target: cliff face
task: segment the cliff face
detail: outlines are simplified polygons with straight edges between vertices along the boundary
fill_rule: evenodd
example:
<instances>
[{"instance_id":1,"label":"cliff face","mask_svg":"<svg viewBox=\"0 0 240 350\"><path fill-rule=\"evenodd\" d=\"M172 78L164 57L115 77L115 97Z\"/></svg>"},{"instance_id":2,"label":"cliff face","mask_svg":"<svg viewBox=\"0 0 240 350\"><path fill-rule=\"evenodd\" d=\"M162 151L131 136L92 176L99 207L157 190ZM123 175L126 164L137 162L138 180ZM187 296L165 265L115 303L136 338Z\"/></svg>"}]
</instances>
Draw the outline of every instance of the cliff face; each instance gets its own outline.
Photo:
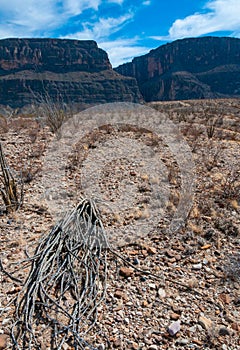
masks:
<instances>
[{"instance_id":1,"label":"cliff face","mask_svg":"<svg viewBox=\"0 0 240 350\"><path fill-rule=\"evenodd\" d=\"M32 91L36 94L43 94L47 92L53 98L60 94L65 101L69 103L92 103L90 104L118 101L140 102L141 98L135 78L120 76L117 72L113 71L106 52L99 48L94 41L65 40L57 39L5 39L0 41L0 104L15 107L22 107L32 102L33 96Z\"/></svg>"},{"instance_id":2,"label":"cliff face","mask_svg":"<svg viewBox=\"0 0 240 350\"><path fill-rule=\"evenodd\" d=\"M136 78L141 92L146 101L163 100L210 98L223 97L240 97L240 39L233 38L203 37L178 40L170 44L163 45L156 49L151 51L146 55L134 58L132 62L120 66L115 69L118 73Z\"/></svg>"}]
</instances>

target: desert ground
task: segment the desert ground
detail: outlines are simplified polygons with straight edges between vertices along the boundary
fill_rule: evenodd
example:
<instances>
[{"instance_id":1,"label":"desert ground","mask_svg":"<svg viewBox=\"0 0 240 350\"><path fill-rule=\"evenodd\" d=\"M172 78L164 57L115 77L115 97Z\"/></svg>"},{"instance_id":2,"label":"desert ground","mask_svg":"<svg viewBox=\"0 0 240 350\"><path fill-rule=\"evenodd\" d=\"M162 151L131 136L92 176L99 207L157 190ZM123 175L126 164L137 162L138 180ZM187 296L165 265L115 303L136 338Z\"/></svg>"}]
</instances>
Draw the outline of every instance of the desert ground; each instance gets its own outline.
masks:
<instances>
[{"instance_id":1,"label":"desert ground","mask_svg":"<svg viewBox=\"0 0 240 350\"><path fill-rule=\"evenodd\" d=\"M147 150L152 149L164 165L169 194L165 202L166 207L160 219L156 215L148 233L131 240L127 239L138 223L151 216L152 174L148 173L148 168L143 168L123 153L124 157L109 162L96 182L103 198L114 204L120 197L129 201L129 184L135 186L135 199L129 206L119 212L109 211L99 204L102 221L106 231L126 236L122 243L110 242L119 257L110 250L106 252L107 269L105 298L98 306L97 321L83 339L90 345L82 346L86 349L140 349L144 350L177 349L211 349L234 350L240 349L240 130L240 102L236 99L214 100L196 100L152 103L147 105L166 115L179 129L180 133L191 151L195 172L195 187L190 210L183 225L172 233L169 228L180 201L182 178L178 163L162 140L144 128L105 126L97 130L93 130L72 146L64 166L65 178L63 186L67 192L67 202L73 209L83 192L81 185L81 176L94 159L103 155L108 145L112 145L118 140L130 139L134 145L140 142ZM14 349L11 337L12 327L15 321L16 301L30 270L32 256L41 239L49 234L56 222L48 202L43 199L44 159L50 143L56 136L50 129L46 120L39 120L36 115L24 115L0 118L0 139L6 159L16 180L22 173L23 187L23 205L15 212L6 213L4 203L0 199L0 253L1 263L0 280L0 349ZM52 346L49 329L42 320L36 327L37 349L57 349ZM73 343L70 335L58 349L78 349ZM163 193L165 185L161 183Z\"/></svg>"}]
</instances>

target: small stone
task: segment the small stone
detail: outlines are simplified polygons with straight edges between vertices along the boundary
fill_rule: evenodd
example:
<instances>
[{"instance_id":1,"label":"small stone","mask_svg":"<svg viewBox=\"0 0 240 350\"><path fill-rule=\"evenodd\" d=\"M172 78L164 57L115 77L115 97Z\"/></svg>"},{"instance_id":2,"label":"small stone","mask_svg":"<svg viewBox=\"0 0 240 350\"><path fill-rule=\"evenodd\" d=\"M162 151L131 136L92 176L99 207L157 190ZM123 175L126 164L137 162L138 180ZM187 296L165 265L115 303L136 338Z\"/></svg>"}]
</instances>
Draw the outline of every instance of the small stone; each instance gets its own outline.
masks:
<instances>
[{"instance_id":1,"label":"small stone","mask_svg":"<svg viewBox=\"0 0 240 350\"><path fill-rule=\"evenodd\" d=\"M221 293L219 296L220 299L223 303L228 304L232 301L231 300L229 294Z\"/></svg>"},{"instance_id":2,"label":"small stone","mask_svg":"<svg viewBox=\"0 0 240 350\"><path fill-rule=\"evenodd\" d=\"M166 292L163 288L159 288L158 292L158 296L161 298L165 298L166 296Z\"/></svg>"},{"instance_id":3,"label":"small stone","mask_svg":"<svg viewBox=\"0 0 240 350\"><path fill-rule=\"evenodd\" d=\"M189 342L189 340L184 338L180 338L177 340L177 344L178 344L183 346L188 344Z\"/></svg>"},{"instance_id":4,"label":"small stone","mask_svg":"<svg viewBox=\"0 0 240 350\"><path fill-rule=\"evenodd\" d=\"M203 345L203 342L198 339L194 339L191 341L195 344L199 345L199 346Z\"/></svg>"},{"instance_id":5,"label":"small stone","mask_svg":"<svg viewBox=\"0 0 240 350\"><path fill-rule=\"evenodd\" d=\"M148 279L144 276L141 276L140 279L141 282L144 282Z\"/></svg>"},{"instance_id":6,"label":"small stone","mask_svg":"<svg viewBox=\"0 0 240 350\"><path fill-rule=\"evenodd\" d=\"M116 339L113 344L115 348L121 348L122 347L122 343L121 339Z\"/></svg>"},{"instance_id":7,"label":"small stone","mask_svg":"<svg viewBox=\"0 0 240 350\"><path fill-rule=\"evenodd\" d=\"M175 256L175 252L168 250L167 249L166 254L169 258L174 258Z\"/></svg>"},{"instance_id":8,"label":"small stone","mask_svg":"<svg viewBox=\"0 0 240 350\"><path fill-rule=\"evenodd\" d=\"M202 250L206 250L210 248L211 248L212 245L210 244L206 244L207 245L203 245L201 248Z\"/></svg>"},{"instance_id":9,"label":"small stone","mask_svg":"<svg viewBox=\"0 0 240 350\"><path fill-rule=\"evenodd\" d=\"M140 262L138 258L134 258L133 263L135 265L139 265L140 263Z\"/></svg>"},{"instance_id":10,"label":"small stone","mask_svg":"<svg viewBox=\"0 0 240 350\"><path fill-rule=\"evenodd\" d=\"M149 283L148 285L150 289L156 289L156 285L153 283Z\"/></svg>"},{"instance_id":11,"label":"small stone","mask_svg":"<svg viewBox=\"0 0 240 350\"><path fill-rule=\"evenodd\" d=\"M105 350L105 345L104 344L100 344L98 347L98 350Z\"/></svg>"},{"instance_id":12,"label":"small stone","mask_svg":"<svg viewBox=\"0 0 240 350\"><path fill-rule=\"evenodd\" d=\"M158 346L153 344L154 345L150 345L148 348L148 350L158 350Z\"/></svg>"},{"instance_id":13,"label":"small stone","mask_svg":"<svg viewBox=\"0 0 240 350\"><path fill-rule=\"evenodd\" d=\"M139 348L137 343L133 342L131 345L131 348L134 350L138 350L138 348Z\"/></svg>"},{"instance_id":14,"label":"small stone","mask_svg":"<svg viewBox=\"0 0 240 350\"><path fill-rule=\"evenodd\" d=\"M223 326L220 326L218 330L219 335L222 336L230 335L231 333L229 329Z\"/></svg>"},{"instance_id":15,"label":"small stone","mask_svg":"<svg viewBox=\"0 0 240 350\"><path fill-rule=\"evenodd\" d=\"M232 326L232 329L238 332L240 332L240 323L232 323L231 328Z\"/></svg>"},{"instance_id":16,"label":"small stone","mask_svg":"<svg viewBox=\"0 0 240 350\"><path fill-rule=\"evenodd\" d=\"M212 320L209 319L203 316L200 316L199 318L199 322L201 325L202 326L207 330L208 330L212 327L213 323Z\"/></svg>"},{"instance_id":17,"label":"small stone","mask_svg":"<svg viewBox=\"0 0 240 350\"><path fill-rule=\"evenodd\" d=\"M123 299L126 300L127 299L127 295L122 291L121 290L117 290L116 292L115 290L114 296L119 299Z\"/></svg>"},{"instance_id":18,"label":"small stone","mask_svg":"<svg viewBox=\"0 0 240 350\"><path fill-rule=\"evenodd\" d=\"M178 332L180 331L180 321L176 321L174 322L168 327L168 331L171 336L173 336Z\"/></svg>"},{"instance_id":19,"label":"small stone","mask_svg":"<svg viewBox=\"0 0 240 350\"><path fill-rule=\"evenodd\" d=\"M6 348L7 344L8 336L5 334L0 334L0 348L1 350Z\"/></svg>"},{"instance_id":20,"label":"small stone","mask_svg":"<svg viewBox=\"0 0 240 350\"><path fill-rule=\"evenodd\" d=\"M170 318L173 320L178 320L180 317L180 315L176 313L174 313L174 312L170 314Z\"/></svg>"},{"instance_id":21,"label":"small stone","mask_svg":"<svg viewBox=\"0 0 240 350\"><path fill-rule=\"evenodd\" d=\"M119 271L119 274L124 277L127 278L132 276L134 272L135 271L131 268L123 267L121 267Z\"/></svg>"},{"instance_id":22,"label":"small stone","mask_svg":"<svg viewBox=\"0 0 240 350\"><path fill-rule=\"evenodd\" d=\"M193 264L192 267L193 270L198 270L202 269L202 263L197 263L199 264Z\"/></svg>"},{"instance_id":23,"label":"small stone","mask_svg":"<svg viewBox=\"0 0 240 350\"><path fill-rule=\"evenodd\" d=\"M143 307L147 307L148 305L148 304L147 300L143 300L142 305Z\"/></svg>"},{"instance_id":24,"label":"small stone","mask_svg":"<svg viewBox=\"0 0 240 350\"><path fill-rule=\"evenodd\" d=\"M157 249L153 247L147 247L147 252L152 255L156 254L157 253Z\"/></svg>"}]
</instances>

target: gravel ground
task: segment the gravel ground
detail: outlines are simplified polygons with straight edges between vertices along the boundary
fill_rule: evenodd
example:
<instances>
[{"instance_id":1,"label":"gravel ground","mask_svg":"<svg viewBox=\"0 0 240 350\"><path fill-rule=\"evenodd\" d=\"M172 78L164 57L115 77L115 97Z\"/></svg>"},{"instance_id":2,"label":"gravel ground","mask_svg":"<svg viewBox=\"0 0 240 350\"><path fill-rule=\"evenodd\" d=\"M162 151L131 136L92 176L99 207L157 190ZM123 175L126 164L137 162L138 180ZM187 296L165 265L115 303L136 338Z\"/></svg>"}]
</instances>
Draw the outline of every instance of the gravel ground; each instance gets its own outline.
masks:
<instances>
[{"instance_id":1,"label":"gravel ground","mask_svg":"<svg viewBox=\"0 0 240 350\"><path fill-rule=\"evenodd\" d=\"M192 207L185 224L173 233L168 230L179 202L182 182L181 172L168 147L153 133L138 127L106 126L99 130L94 130L72 147L65 164L65 178L62 184L67 193L66 203L73 207L82 193L95 193L110 243L125 260L119 259L109 251L108 256L108 282L106 299L99 307L98 322L85 338L99 350L110 349L212 349L235 350L240 349L240 173L239 161L240 141L239 123L240 113L239 100L158 102L150 105L166 114L179 127L191 150L195 166L196 185ZM3 269L0 273L0 349L13 349L9 336L14 317L14 300L23 285L6 275L5 271L24 282L30 268L22 261L32 254L40 238L48 234L55 221L47 202L42 199L44 187L43 178L44 158L53 136L47 127L43 128L36 122L26 117L20 117L8 122L8 127L2 127L0 138L7 159L15 174L22 170L24 182L24 205L18 212L7 215L1 202L0 231L1 242L0 255ZM163 201L157 211L152 203L155 183L161 190ZM42 349L50 349L50 339L39 336ZM101 170L101 176L95 177L95 173L85 171L94 163L96 171ZM155 155L151 159L154 168L149 168L147 160L151 149ZM110 148L121 154L117 159L107 154ZM105 156L104 168L98 168L97 157L102 163ZM82 182L90 183L87 190L81 187ZM63 349L75 349L68 343L64 344ZM141 163L142 153L145 159ZM158 215L164 206L164 211Z\"/></svg>"}]
</instances>

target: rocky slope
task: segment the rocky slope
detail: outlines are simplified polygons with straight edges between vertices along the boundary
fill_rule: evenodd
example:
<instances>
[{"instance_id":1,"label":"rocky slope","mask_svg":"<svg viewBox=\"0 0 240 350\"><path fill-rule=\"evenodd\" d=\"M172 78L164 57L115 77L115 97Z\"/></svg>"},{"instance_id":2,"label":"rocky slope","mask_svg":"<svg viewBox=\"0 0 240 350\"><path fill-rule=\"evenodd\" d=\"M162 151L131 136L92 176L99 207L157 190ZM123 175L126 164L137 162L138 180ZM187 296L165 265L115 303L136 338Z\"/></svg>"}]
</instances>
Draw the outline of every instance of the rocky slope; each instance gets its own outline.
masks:
<instances>
[{"instance_id":1,"label":"rocky slope","mask_svg":"<svg viewBox=\"0 0 240 350\"><path fill-rule=\"evenodd\" d=\"M53 98L60 94L65 101L75 103L100 103L116 101L125 101L138 102L141 98L135 79L121 76L117 73L113 71L106 52L99 48L95 41L62 40L58 39L5 39L0 41L0 104L4 105L8 105L14 108L18 107L22 107L32 102L32 91L42 95L47 91L49 95Z\"/></svg>"},{"instance_id":2,"label":"rocky slope","mask_svg":"<svg viewBox=\"0 0 240 350\"><path fill-rule=\"evenodd\" d=\"M190 38L176 41L172 43L161 46L156 49L152 50L146 55L134 58L132 62L120 66L116 68L117 72L126 76L136 77L141 93L146 101L168 100L213 98L224 97L240 97L240 39L225 37L203 37L201 38Z\"/></svg>"}]
</instances>

